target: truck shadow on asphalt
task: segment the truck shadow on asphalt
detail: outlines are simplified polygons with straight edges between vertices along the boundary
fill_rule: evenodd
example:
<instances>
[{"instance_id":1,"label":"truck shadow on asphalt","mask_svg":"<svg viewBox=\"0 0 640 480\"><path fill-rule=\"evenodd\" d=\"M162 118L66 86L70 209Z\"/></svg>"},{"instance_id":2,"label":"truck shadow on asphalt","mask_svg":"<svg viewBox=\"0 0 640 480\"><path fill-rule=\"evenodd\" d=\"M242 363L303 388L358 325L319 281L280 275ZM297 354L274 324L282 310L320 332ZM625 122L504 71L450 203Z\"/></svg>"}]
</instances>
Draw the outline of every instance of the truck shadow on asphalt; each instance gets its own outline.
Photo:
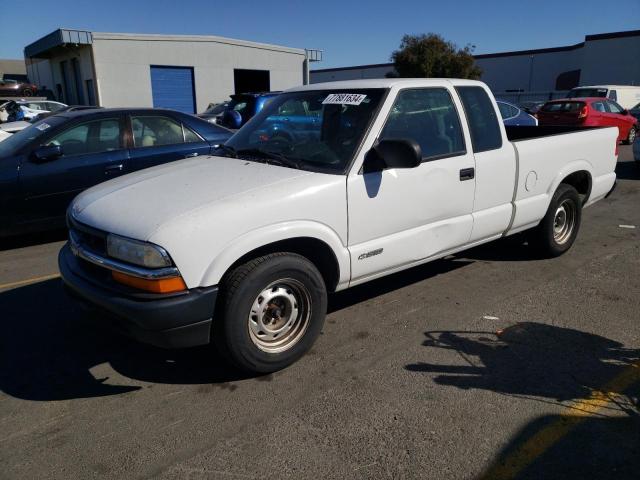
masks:
<instances>
[{"instance_id":1,"label":"truck shadow on asphalt","mask_svg":"<svg viewBox=\"0 0 640 480\"><path fill-rule=\"evenodd\" d=\"M17 398L40 401L93 397L122 394L141 388L135 381L172 384L223 384L252 377L230 366L210 348L205 347L180 350L165 350L141 344L101 328L92 316L69 298L64 291L60 279L55 279L0 293L0 310L3 320L0 324L0 390ZM386 293L474 264L473 260L451 257L406 270L330 296L328 313L335 312ZM113 385L109 379L97 378L91 373L91 369L106 362L119 374L133 381L124 381L125 385ZM508 260L510 255L504 256L509 241L481 247L470 252L485 252L489 255ZM521 259L533 259L525 247L513 245L514 255ZM478 254L464 257L478 258Z\"/></svg>"},{"instance_id":2,"label":"truck shadow on asphalt","mask_svg":"<svg viewBox=\"0 0 640 480\"><path fill-rule=\"evenodd\" d=\"M563 415L548 415L533 420L522 429L497 456L482 478L636 478L640 467L640 349L630 348L604 337L572 329L525 321L498 332L426 332L425 347L449 350L456 354L456 364L449 365L420 362L407 365L406 370L427 374L434 383L466 390L473 389L486 390L518 398L562 405ZM598 398L606 399L588 416L583 410L590 408Z\"/></svg>"},{"instance_id":3,"label":"truck shadow on asphalt","mask_svg":"<svg viewBox=\"0 0 640 480\"><path fill-rule=\"evenodd\" d=\"M618 179L627 180L640 180L640 162L630 161L619 161L616 166L616 175Z\"/></svg>"},{"instance_id":4,"label":"truck shadow on asphalt","mask_svg":"<svg viewBox=\"0 0 640 480\"><path fill-rule=\"evenodd\" d=\"M222 383L248 377L225 363L210 348L196 348L184 350L165 350L141 344L115 334L94 323L87 312L69 299L59 278L0 293L0 311L2 315L0 326L0 390L14 397L28 400L45 401L106 396L125 393L142 388L135 381L183 384ZM121 385L108 384L108 379L94 377L90 369L106 362L120 374L134 381Z\"/></svg>"},{"instance_id":5,"label":"truck shadow on asphalt","mask_svg":"<svg viewBox=\"0 0 640 480\"><path fill-rule=\"evenodd\" d=\"M32 233L4 238L0 238L0 251L4 251L9 250L60 241L68 239L68 233L66 229L56 229L51 231Z\"/></svg>"}]
</instances>

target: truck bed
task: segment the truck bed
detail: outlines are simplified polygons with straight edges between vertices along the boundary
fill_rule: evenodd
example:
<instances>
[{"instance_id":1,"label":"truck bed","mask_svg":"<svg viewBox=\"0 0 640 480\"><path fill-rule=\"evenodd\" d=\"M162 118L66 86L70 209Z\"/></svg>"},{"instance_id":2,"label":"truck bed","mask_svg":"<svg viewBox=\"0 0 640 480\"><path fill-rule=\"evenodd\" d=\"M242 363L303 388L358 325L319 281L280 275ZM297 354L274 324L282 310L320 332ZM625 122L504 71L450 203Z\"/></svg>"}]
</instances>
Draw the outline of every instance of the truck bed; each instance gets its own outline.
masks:
<instances>
[{"instance_id":1,"label":"truck bed","mask_svg":"<svg viewBox=\"0 0 640 480\"><path fill-rule=\"evenodd\" d=\"M549 205L550 199L557 188L560 180L573 172L585 172L583 193L586 206L604 197L612 187L615 180L614 168L617 160L616 152L618 129L614 127L545 126L506 127L507 136L516 152L517 164L517 186L514 197L515 212L511 228L512 232L534 227L544 215Z\"/></svg>"}]
</instances>

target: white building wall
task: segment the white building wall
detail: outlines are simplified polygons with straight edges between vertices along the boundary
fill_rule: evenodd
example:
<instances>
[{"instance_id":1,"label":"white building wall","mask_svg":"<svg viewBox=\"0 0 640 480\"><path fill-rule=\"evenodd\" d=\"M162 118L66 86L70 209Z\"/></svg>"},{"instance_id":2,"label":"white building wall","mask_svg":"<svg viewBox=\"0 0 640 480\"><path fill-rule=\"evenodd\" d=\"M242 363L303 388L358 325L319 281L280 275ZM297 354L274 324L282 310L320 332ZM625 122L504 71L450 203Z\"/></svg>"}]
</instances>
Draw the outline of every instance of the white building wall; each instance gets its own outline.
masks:
<instances>
[{"instance_id":1,"label":"white building wall","mask_svg":"<svg viewBox=\"0 0 640 480\"><path fill-rule=\"evenodd\" d=\"M35 58L33 59L25 59L27 74L30 81L41 87L45 86L54 91L54 83L50 61L46 59L39 59Z\"/></svg>"},{"instance_id":2,"label":"white building wall","mask_svg":"<svg viewBox=\"0 0 640 480\"><path fill-rule=\"evenodd\" d=\"M303 84L303 74L304 50L284 48L239 41L232 41L210 37L173 37L146 35L126 35L93 33L94 58L101 106L109 107L153 107L150 70L150 65L193 67L197 112L204 110L209 103L226 100L234 91L234 69L269 70L271 90L280 90Z\"/></svg>"}]
</instances>

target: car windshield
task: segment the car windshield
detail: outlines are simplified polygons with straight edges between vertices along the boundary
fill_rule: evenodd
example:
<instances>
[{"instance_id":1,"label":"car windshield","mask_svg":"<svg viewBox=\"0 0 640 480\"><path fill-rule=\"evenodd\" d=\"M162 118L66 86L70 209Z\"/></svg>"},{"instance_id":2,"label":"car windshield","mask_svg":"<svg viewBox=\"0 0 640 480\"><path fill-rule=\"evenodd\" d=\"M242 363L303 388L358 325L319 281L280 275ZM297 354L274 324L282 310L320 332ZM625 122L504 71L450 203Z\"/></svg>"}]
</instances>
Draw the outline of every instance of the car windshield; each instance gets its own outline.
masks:
<instances>
[{"instance_id":1,"label":"car windshield","mask_svg":"<svg viewBox=\"0 0 640 480\"><path fill-rule=\"evenodd\" d=\"M640 110L640 103L637 104L630 109L632 110Z\"/></svg>"},{"instance_id":2,"label":"car windshield","mask_svg":"<svg viewBox=\"0 0 640 480\"><path fill-rule=\"evenodd\" d=\"M64 118L60 117L46 117L48 118L36 122L33 124L15 133L0 143L0 158L5 156L12 155L37 138L45 135L52 128L64 122Z\"/></svg>"},{"instance_id":3,"label":"car windshield","mask_svg":"<svg viewBox=\"0 0 640 480\"><path fill-rule=\"evenodd\" d=\"M224 111L228 105L228 102L218 104L214 105L210 105L203 113L205 114L216 115L224 112Z\"/></svg>"},{"instance_id":4,"label":"car windshield","mask_svg":"<svg viewBox=\"0 0 640 480\"><path fill-rule=\"evenodd\" d=\"M242 158L261 160L307 170L328 173L344 173L362 140L385 93L385 89L339 89L335 90L305 91L286 93L276 97L266 105L264 109L234 135L226 145L225 153Z\"/></svg>"},{"instance_id":5,"label":"car windshield","mask_svg":"<svg viewBox=\"0 0 640 480\"><path fill-rule=\"evenodd\" d=\"M567 96L567 98L577 98L598 97L607 97L607 88L577 88L572 90L571 90Z\"/></svg>"}]
</instances>

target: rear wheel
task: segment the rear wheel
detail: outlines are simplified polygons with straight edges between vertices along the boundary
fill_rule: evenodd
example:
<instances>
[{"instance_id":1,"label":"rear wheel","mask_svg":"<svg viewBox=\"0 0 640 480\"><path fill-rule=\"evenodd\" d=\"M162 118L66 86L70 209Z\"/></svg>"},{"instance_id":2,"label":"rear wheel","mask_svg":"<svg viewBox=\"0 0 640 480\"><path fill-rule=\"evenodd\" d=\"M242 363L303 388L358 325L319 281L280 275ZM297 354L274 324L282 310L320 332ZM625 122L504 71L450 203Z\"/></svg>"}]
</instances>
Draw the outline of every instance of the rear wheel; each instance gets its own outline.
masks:
<instances>
[{"instance_id":1,"label":"rear wheel","mask_svg":"<svg viewBox=\"0 0 640 480\"><path fill-rule=\"evenodd\" d=\"M629 131L627 139L625 142L627 144L633 144L635 140L637 135L637 131L635 127L631 127L630 131Z\"/></svg>"},{"instance_id":2,"label":"rear wheel","mask_svg":"<svg viewBox=\"0 0 640 480\"><path fill-rule=\"evenodd\" d=\"M259 373L267 373L279 370L295 362L309 350L322 329L327 307L327 294L323 278L315 266L304 257L291 253L275 253L251 260L233 270L222 282L220 304L214 324L213 340L221 352L233 363L244 370Z\"/></svg>"},{"instance_id":3,"label":"rear wheel","mask_svg":"<svg viewBox=\"0 0 640 480\"><path fill-rule=\"evenodd\" d=\"M543 255L553 257L561 255L570 249L575 240L580 227L582 204L579 194L573 186L566 184L560 184L553 196L545 216L532 233L531 239L534 246L538 248Z\"/></svg>"},{"instance_id":4,"label":"rear wheel","mask_svg":"<svg viewBox=\"0 0 640 480\"><path fill-rule=\"evenodd\" d=\"M30 89L24 89L22 92L22 96L26 97L30 97L33 96L33 91Z\"/></svg>"}]
</instances>

